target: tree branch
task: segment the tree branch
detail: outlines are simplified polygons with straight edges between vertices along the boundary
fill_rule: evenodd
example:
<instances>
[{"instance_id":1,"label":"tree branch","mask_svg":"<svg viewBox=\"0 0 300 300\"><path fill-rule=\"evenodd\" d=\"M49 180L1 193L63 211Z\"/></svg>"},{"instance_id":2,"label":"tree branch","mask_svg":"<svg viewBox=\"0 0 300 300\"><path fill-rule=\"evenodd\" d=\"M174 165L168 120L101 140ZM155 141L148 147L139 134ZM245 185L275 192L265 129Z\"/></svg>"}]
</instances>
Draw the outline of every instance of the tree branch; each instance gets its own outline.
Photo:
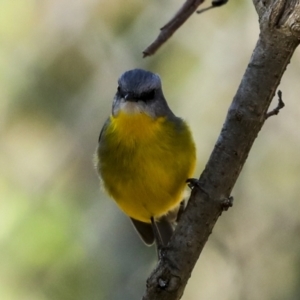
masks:
<instances>
[{"instance_id":1,"label":"tree branch","mask_svg":"<svg viewBox=\"0 0 300 300\"><path fill-rule=\"evenodd\" d=\"M161 30L158 36L143 52L143 56L145 57L153 55L175 32L197 9L205 0L187 0L171 20L160 29ZM218 7L226 3L229 0L213 0L211 6L205 9L198 11L200 13L206 11L211 8Z\"/></svg>"},{"instance_id":2,"label":"tree branch","mask_svg":"<svg viewBox=\"0 0 300 300\"><path fill-rule=\"evenodd\" d=\"M224 199L228 199L236 181L246 160L253 143L264 123L267 110L293 53L299 43L300 33L300 4L293 0L267 0L261 1L253 0L259 15L261 33L237 92L229 109L224 125L205 169L199 178L199 188L196 184L192 191L189 203L180 221L170 242L157 266L150 276L147 281L147 288L142 300L171 300L180 299L193 269L210 234L216 222L223 211Z\"/></svg>"}]
</instances>

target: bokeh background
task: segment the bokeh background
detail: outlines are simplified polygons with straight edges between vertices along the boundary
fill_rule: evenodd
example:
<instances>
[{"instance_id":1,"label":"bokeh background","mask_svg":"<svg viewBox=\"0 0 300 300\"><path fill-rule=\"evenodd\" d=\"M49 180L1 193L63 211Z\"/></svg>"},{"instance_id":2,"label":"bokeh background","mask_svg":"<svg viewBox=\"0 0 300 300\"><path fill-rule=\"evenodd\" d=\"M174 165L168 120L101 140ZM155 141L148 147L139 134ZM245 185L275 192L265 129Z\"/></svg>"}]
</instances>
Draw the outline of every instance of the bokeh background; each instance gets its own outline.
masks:
<instances>
[{"instance_id":1,"label":"bokeh background","mask_svg":"<svg viewBox=\"0 0 300 300\"><path fill-rule=\"evenodd\" d=\"M155 248L144 246L127 219L101 190L93 164L93 155L100 130L111 109L111 102L117 86L117 79L124 70L140 67L159 73L162 77L165 95L173 111L188 121L193 131L198 149L197 176L201 173L214 146L228 109L250 57L258 36L257 16L251 1L232 0L223 7L191 18L155 56L143 60L141 52L157 35L160 27L167 22L183 1L97 0L0 0L0 244L0 300L7 300L109 300L128 300L141 299L147 278L156 263ZM268 120L257 138L233 192L235 199L234 206L220 218L190 279L183 299L230 300L300 299L300 165L299 100L300 54L298 49L280 84L286 106L279 115ZM275 98L272 107L278 105Z\"/></svg>"}]
</instances>

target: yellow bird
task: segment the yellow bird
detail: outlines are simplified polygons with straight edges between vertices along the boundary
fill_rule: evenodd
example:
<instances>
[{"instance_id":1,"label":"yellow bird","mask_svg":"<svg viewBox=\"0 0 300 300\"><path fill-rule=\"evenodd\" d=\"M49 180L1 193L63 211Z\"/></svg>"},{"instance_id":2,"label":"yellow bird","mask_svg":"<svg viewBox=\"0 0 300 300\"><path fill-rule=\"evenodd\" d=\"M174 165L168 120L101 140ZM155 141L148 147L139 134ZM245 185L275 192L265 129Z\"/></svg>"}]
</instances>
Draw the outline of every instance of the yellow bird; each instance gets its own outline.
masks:
<instances>
[{"instance_id":1,"label":"yellow bird","mask_svg":"<svg viewBox=\"0 0 300 300\"><path fill-rule=\"evenodd\" d=\"M140 69L133 69L122 74L118 81L118 88L112 104L112 112L101 131L96 156L96 166L104 187L108 194L112 197L123 212L130 217L136 229L146 244L152 245L155 239L157 243L167 244L173 231L172 211L176 211L182 199L182 194L186 184L186 180L193 175L196 159L196 151L191 132L185 121L173 114L164 97L162 90L160 77L156 74Z\"/></svg>"}]
</instances>

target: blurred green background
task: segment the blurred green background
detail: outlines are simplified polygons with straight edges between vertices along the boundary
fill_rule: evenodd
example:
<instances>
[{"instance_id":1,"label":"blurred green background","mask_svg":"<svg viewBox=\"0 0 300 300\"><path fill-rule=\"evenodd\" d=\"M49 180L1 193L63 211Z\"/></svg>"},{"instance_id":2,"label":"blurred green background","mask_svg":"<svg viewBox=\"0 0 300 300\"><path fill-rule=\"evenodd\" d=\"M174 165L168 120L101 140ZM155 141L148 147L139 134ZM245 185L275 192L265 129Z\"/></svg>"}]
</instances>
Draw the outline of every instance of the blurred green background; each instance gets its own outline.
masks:
<instances>
[{"instance_id":1,"label":"blurred green background","mask_svg":"<svg viewBox=\"0 0 300 300\"><path fill-rule=\"evenodd\" d=\"M173 111L188 121L194 133L198 149L198 167L195 176L199 176L209 157L258 36L257 15L250 1L231 0L227 5L199 16L195 14L155 56L143 60L141 53L180 6L182 1L58 0L1 0L0 5L0 276L0 300L7 300L108 300L127 300L140 299L143 293L146 279L156 263L155 248L144 246L128 220L100 189L92 159L100 130L110 111L118 77L126 70L139 67L159 73L162 79L165 95ZM233 192L235 199L234 207L221 216L192 275L183 300L300 299L300 168L299 97L300 56L297 50L280 86L286 106L279 115L268 120L259 135ZM278 103L275 99L272 108Z\"/></svg>"}]
</instances>

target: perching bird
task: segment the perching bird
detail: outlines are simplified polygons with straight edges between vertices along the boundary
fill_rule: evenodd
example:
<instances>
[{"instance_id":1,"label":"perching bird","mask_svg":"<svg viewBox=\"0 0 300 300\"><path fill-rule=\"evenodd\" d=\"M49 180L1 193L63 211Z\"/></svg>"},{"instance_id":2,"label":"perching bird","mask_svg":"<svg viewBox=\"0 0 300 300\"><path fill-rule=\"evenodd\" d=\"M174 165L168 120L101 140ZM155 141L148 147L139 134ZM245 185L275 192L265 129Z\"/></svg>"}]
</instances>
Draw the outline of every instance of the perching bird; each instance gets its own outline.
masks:
<instances>
[{"instance_id":1,"label":"perching bird","mask_svg":"<svg viewBox=\"0 0 300 300\"><path fill-rule=\"evenodd\" d=\"M133 69L122 74L118 81L118 88L112 104L112 112L101 131L96 156L96 166L104 187L107 192L116 202L123 212L129 216L138 232L146 244L152 245L156 238L157 243L167 244L173 232L172 222L174 221L172 211L176 211L182 199L182 194L186 184L186 180L193 175L196 159L196 148L189 127L184 120L175 116L169 107L164 97L159 76L147 71L139 69Z\"/></svg>"}]
</instances>

